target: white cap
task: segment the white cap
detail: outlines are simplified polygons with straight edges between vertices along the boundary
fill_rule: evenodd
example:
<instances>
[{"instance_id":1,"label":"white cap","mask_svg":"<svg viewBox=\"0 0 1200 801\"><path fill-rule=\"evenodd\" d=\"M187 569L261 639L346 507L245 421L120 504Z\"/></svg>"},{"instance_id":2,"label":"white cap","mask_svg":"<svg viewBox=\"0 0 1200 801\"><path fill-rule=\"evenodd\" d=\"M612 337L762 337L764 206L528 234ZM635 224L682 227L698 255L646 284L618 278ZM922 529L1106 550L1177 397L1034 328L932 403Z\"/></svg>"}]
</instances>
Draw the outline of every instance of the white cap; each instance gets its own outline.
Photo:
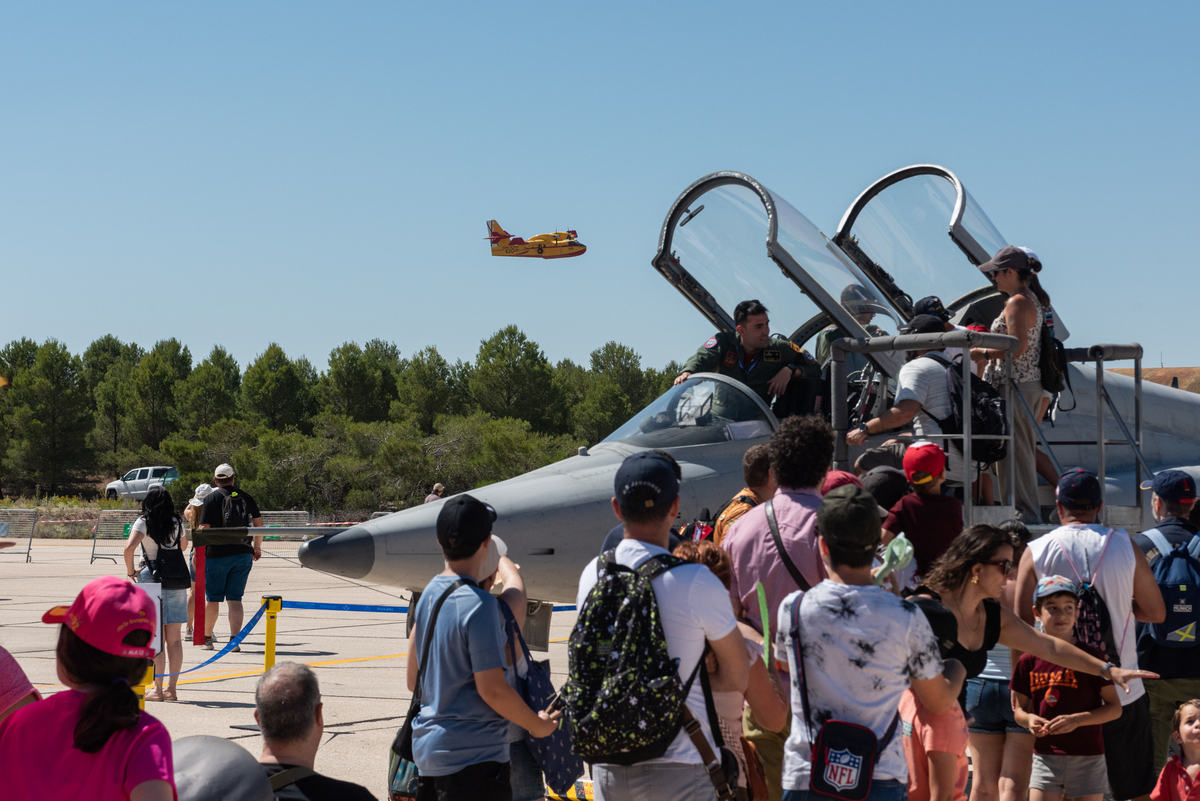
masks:
<instances>
[{"instance_id":1,"label":"white cap","mask_svg":"<svg viewBox=\"0 0 1200 801\"><path fill-rule=\"evenodd\" d=\"M230 478L234 476L235 474L234 468L228 463L223 463L216 468L214 472L214 476L219 479Z\"/></svg>"},{"instance_id":2,"label":"white cap","mask_svg":"<svg viewBox=\"0 0 1200 801\"><path fill-rule=\"evenodd\" d=\"M497 572L500 560L507 554L507 546L499 537L493 534L491 538L492 542L484 562L481 567L478 579L481 582L492 576Z\"/></svg>"},{"instance_id":3,"label":"white cap","mask_svg":"<svg viewBox=\"0 0 1200 801\"><path fill-rule=\"evenodd\" d=\"M190 505L199 507L203 505L204 499L214 490L208 483L203 483L196 487L193 498L189 500Z\"/></svg>"}]
</instances>

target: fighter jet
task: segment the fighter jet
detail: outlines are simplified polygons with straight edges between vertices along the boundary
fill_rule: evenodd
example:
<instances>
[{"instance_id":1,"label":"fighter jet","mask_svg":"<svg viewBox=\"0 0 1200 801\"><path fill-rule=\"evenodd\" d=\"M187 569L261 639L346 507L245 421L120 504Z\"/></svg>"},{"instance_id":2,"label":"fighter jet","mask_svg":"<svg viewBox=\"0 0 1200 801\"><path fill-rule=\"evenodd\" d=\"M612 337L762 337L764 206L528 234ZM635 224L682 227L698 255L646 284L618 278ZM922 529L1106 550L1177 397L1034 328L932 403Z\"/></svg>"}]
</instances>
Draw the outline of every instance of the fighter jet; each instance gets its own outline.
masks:
<instances>
[{"instance_id":1,"label":"fighter jet","mask_svg":"<svg viewBox=\"0 0 1200 801\"><path fill-rule=\"evenodd\" d=\"M895 334L912 315L912 298L938 294L960 322L990 323L1004 303L975 267L1007 243L952 172L936 165L917 165L887 175L864 191L846 212L832 241L782 197L744 173L718 171L686 188L667 213L653 265L716 329L733 331L732 310L748 296L762 299L796 344L803 345L832 324L854 339ZM597 552L605 534L616 523L610 505L616 468L629 453L662 447L679 461L684 472L680 522L701 518L724 503L742 486L740 461L749 446L766 441L779 424L775 412L741 383L714 374L698 374L667 392L598 445L560 462L470 493L498 509L496 531L521 567L530 598L573 602L580 570ZM1100 346L1068 351L1101 367L1071 363L1070 385L1043 429L1048 432L1046 448L1061 469L1081 465L1104 476L1108 523L1138 531L1149 522L1148 497L1137 489L1142 478L1165 467L1182 468L1200 479L1200 396L1114 374L1096 359L1114 351ZM318 570L419 591L443 566L434 526L442 501L391 514L302 545L300 563ZM887 402L904 354L875 352L861 361L849 379L859 390L850 395L850 422L876 415ZM828 412L830 387L819 379L793 379L799 398L777 400L775 409ZM980 520L1013 516L1012 506L975 508ZM1043 506L1053 505L1051 487L1043 486ZM1059 319L1059 339L1068 336Z\"/></svg>"},{"instance_id":2,"label":"fighter jet","mask_svg":"<svg viewBox=\"0 0 1200 801\"><path fill-rule=\"evenodd\" d=\"M572 257L582 255L586 250L586 246L579 242L575 230L563 231L536 235L527 240L510 235L493 219L487 222L489 234L486 238L491 241L491 255L496 256L525 257L551 259Z\"/></svg>"}]
</instances>

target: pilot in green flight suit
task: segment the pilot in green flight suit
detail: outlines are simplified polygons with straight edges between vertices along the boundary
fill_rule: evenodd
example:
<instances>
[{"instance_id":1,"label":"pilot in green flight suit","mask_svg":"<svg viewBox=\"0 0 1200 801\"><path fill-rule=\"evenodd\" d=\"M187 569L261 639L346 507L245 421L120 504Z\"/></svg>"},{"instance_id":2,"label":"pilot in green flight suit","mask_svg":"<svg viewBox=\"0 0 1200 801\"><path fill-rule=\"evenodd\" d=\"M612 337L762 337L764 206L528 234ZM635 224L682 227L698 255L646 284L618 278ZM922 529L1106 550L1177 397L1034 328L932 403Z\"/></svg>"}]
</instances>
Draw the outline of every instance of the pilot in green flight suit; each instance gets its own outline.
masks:
<instances>
[{"instance_id":1,"label":"pilot in green flight suit","mask_svg":"<svg viewBox=\"0 0 1200 801\"><path fill-rule=\"evenodd\" d=\"M683 372L674 380L676 385L683 382L694 372L713 372L736 379L758 394L765 402L770 403L772 397L783 394L796 372L809 377L819 377L820 368L805 351L786 338L770 335L768 311L757 299L738 303L734 315L737 333L721 332L710 338L686 363ZM739 419L728 406L729 397L717 398L714 412L731 419Z\"/></svg>"}]
</instances>

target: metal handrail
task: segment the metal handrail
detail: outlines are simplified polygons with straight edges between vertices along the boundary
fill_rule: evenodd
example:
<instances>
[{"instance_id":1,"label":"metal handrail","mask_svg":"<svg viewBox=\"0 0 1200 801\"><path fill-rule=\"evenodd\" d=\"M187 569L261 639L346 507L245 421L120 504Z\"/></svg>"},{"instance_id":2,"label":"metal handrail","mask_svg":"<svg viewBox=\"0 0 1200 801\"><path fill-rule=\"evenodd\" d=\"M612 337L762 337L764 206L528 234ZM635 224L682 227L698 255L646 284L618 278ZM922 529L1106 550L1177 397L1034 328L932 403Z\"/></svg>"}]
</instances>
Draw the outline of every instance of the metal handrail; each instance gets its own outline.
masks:
<instances>
[{"instance_id":1,"label":"metal handrail","mask_svg":"<svg viewBox=\"0 0 1200 801\"><path fill-rule=\"evenodd\" d=\"M968 330L955 330L946 333L912 334L854 339L844 338L832 342L831 383L832 424L835 434L834 468L845 470L848 466L848 446L845 439L849 421L846 404L847 386L845 352L870 353L881 352L942 350L947 347L963 348L968 354L973 346L1005 352L1004 370L1008 435L981 435L977 438L1013 440L1012 408L1013 404L1012 353L1021 346L1016 338L1008 335ZM971 464L971 415L965 407L963 413L963 435L940 435L936 438L962 439L964 473L963 514L968 525L973 522L974 505L970 477ZM963 358L963 407L970 403L972 374L970 358ZM1008 483L1008 506L1014 506L1015 481Z\"/></svg>"}]
</instances>

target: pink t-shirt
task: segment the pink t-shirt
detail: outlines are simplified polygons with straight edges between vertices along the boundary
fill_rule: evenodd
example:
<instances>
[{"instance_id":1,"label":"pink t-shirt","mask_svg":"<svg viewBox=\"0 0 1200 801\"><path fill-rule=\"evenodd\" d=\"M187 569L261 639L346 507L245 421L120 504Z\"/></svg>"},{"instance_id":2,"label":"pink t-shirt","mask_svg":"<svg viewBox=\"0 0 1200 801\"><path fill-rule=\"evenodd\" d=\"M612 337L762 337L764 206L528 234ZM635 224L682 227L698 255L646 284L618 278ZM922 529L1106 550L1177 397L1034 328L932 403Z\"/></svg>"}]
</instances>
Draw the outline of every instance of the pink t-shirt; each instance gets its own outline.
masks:
<instances>
[{"instance_id":1,"label":"pink t-shirt","mask_svg":"<svg viewBox=\"0 0 1200 801\"><path fill-rule=\"evenodd\" d=\"M764 503L751 509L735 522L728 532L722 544L731 560L731 595L742 603L747 620L757 629L766 633L761 620L756 584L761 580L764 586L771 626L776 623L775 614L784 599L799 588L782 560L774 543L766 516ZM816 531L817 513L822 497L817 489L795 489L779 488L773 498L775 513L782 540L790 558L810 586L815 586L827 577L819 554Z\"/></svg>"},{"instance_id":2,"label":"pink t-shirt","mask_svg":"<svg viewBox=\"0 0 1200 801\"><path fill-rule=\"evenodd\" d=\"M75 748L73 733L87 695L82 691L68 690L22 708L0 723L0 777L4 777L4 796L7 801L47 801L51 799L87 798L91 801L127 801L133 788L146 781L163 780L175 787L170 735L161 722L144 712L133 729L116 731L100 751L90 755Z\"/></svg>"},{"instance_id":3,"label":"pink t-shirt","mask_svg":"<svg viewBox=\"0 0 1200 801\"><path fill-rule=\"evenodd\" d=\"M906 690L901 697L899 708L901 719L900 728L909 772L908 783L908 801L930 801L931 793L928 756L929 752L944 752L956 755L957 767L953 801L966 801L965 789L968 777L968 765L966 754L969 737L965 719L957 700L945 714L932 715L911 690Z\"/></svg>"}]
</instances>

